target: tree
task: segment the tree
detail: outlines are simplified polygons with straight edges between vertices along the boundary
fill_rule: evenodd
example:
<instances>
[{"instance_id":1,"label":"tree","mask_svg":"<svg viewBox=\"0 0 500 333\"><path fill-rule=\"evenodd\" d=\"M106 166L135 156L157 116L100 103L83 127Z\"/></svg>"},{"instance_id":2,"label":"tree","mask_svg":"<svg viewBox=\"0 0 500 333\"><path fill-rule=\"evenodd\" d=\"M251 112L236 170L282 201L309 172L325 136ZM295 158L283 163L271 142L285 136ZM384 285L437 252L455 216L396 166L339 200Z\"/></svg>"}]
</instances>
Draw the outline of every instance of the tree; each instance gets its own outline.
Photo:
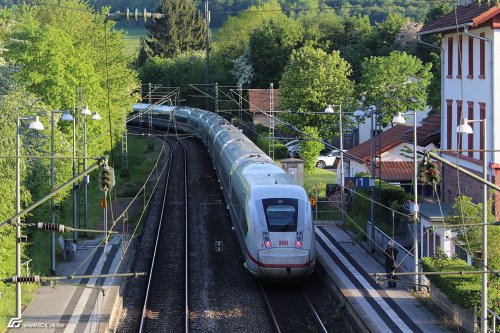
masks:
<instances>
[{"instance_id":1,"label":"tree","mask_svg":"<svg viewBox=\"0 0 500 333\"><path fill-rule=\"evenodd\" d=\"M374 53L369 44L373 31L372 25L370 23L368 16L363 16L359 17L346 17L344 21L344 33L345 37L343 41L340 41L340 44L334 42L334 47L339 50L342 57L351 64L353 73L352 74L351 79L357 82L359 82L362 72L361 64L364 58L369 56Z\"/></svg>"},{"instance_id":2,"label":"tree","mask_svg":"<svg viewBox=\"0 0 500 333\"><path fill-rule=\"evenodd\" d=\"M407 18L400 14L396 13L389 13L387 19L382 22L374 24L375 25L370 43L370 48L374 51L374 55L385 56L397 48L396 39L401 34L401 30L417 32L408 28L412 27L416 24L410 20L412 19ZM413 49L412 45L410 45L409 49ZM416 37L414 41L416 44Z\"/></svg>"},{"instance_id":3,"label":"tree","mask_svg":"<svg viewBox=\"0 0 500 333\"><path fill-rule=\"evenodd\" d=\"M88 123L88 137L102 137L104 132L109 139L109 129L112 128L115 141L119 138L125 119L130 107L138 98L134 93L138 86L136 75L129 67L130 59L125 56L121 32L112 29L114 23L106 20L106 14L94 14L87 5L77 0L67 0L62 3L57 0L50 0L42 6L21 5L14 13L15 17L12 21L12 31L7 36L9 43L5 58L9 63L20 65L20 70L15 76L16 80L26 86L26 90L41 99L40 104L46 106L50 110L59 110L72 109L76 102L76 87L82 87L85 99L91 109L101 111L102 121ZM97 156L110 149L107 140L104 145L102 140L89 140L88 151L89 155ZM65 131L69 142L71 131ZM50 122L48 115L45 124Z\"/></svg>"},{"instance_id":4,"label":"tree","mask_svg":"<svg viewBox=\"0 0 500 333\"><path fill-rule=\"evenodd\" d=\"M338 50L340 46L345 43L346 35L344 28L344 21L341 17L336 15L333 11L325 11L319 13L311 12L301 16L298 18L304 27L305 32L304 35L304 41L308 43L315 48L319 48L326 52L330 52L334 50Z\"/></svg>"},{"instance_id":5,"label":"tree","mask_svg":"<svg viewBox=\"0 0 500 333\"><path fill-rule=\"evenodd\" d=\"M204 48L205 42L205 23L201 13L196 8L191 0L161 0L159 5L157 11L166 15L162 18L149 20L145 23L150 40L145 41L151 56L157 55L162 57L171 58L186 52L200 50Z\"/></svg>"},{"instance_id":6,"label":"tree","mask_svg":"<svg viewBox=\"0 0 500 333\"><path fill-rule=\"evenodd\" d=\"M305 114L300 113L323 111L328 103L343 105L346 110L354 89L354 83L348 79L351 72L351 67L345 60L341 58L339 52L335 51L330 54L310 46L306 46L293 51L289 62L285 68L280 84L280 109L293 111L293 113L282 115L283 119L300 128L308 126L322 129L322 137L327 137L338 130L336 124L338 120L338 114L329 115Z\"/></svg>"},{"instance_id":7,"label":"tree","mask_svg":"<svg viewBox=\"0 0 500 333\"><path fill-rule=\"evenodd\" d=\"M322 143L315 140L305 138L307 139L303 141L301 151L301 156L304 161L304 170L305 174L312 174L315 169L316 165L316 160L320 152L324 147ZM312 137L317 138L319 137L319 132L317 128L307 126L304 128L304 132Z\"/></svg>"},{"instance_id":8,"label":"tree","mask_svg":"<svg viewBox=\"0 0 500 333\"><path fill-rule=\"evenodd\" d=\"M149 58L140 70L139 78L144 82L154 82L166 86L179 86L181 90L180 92L183 97L188 95L189 84L195 82L203 82L205 63L205 57L203 52L194 52L190 54L186 53L171 59L156 57ZM193 99L188 99L187 103L192 106L204 107L204 100L195 98Z\"/></svg>"},{"instance_id":9,"label":"tree","mask_svg":"<svg viewBox=\"0 0 500 333\"><path fill-rule=\"evenodd\" d=\"M293 49L294 49L301 43L303 36L303 28L300 23L283 15L273 18L262 25L251 34L249 42L249 62L253 69L253 77L252 82L254 87L264 87L268 86L270 82L279 82L283 70Z\"/></svg>"},{"instance_id":10,"label":"tree","mask_svg":"<svg viewBox=\"0 0 500 333\"><path fill-rule=\"evenodd\" d=\"M473 204L471 198L463 195L456 198L453 203L452 208L445 220L447 224L451 224L456 226L462 224L468 224L470 226L459 227L453 227L452 230L457 233L458 238L462 244L465 244L466 248L473 258L476 251L482 251L482 226L480 225L483 221L482 215L483 203ZM500 247L497 245L500 244L500 230L498 226L488 226L488 265L491 270L500 270ZM490 274L490 286L495 286L500 287L500 278ZM495 218L490 209L487 209L487 223L495 222ZM492 207L492 199L487 202L488 207ZM470 224L479 224L471 226Z\"/></svg>"},{"instance_id":11,"label":"tree","mask_svg":"<svg viewBox=\"0 0 500 333\"><path fill-rule=\"evenodd\" d=\"M251 7L237 15L228 19L218 31L211 46L211 76L213 81L218 82L224 82L230 84L239 80L238 76L235 77L231 74L238 69L234 67L234 61L243 55L248 46L251 33L265 22L269 21L271 18L283 15L279 6L277 0L271 0L258 7ZM247 66L246 59L242 58L238 60L240 65Z\"/></svg>"},{"instance_id":12,"label":"tree","mask_svg":"<svg viewBox=\"0 0 500 333\"><path fill-rule=\"evenodd\" d=\"M378 108L380 115L379 121L383 124L389 124L396 112L405 112L409 110L424 110L427 104L427 88L430 82L432 75L430 71L431 63L423 64L419 59L404 52L393 51L389 56L379 57L372 57L364 61L362 65L363 73L359 88L366 98L365 105L374 105Z\"/></svg>"}]
</instances>

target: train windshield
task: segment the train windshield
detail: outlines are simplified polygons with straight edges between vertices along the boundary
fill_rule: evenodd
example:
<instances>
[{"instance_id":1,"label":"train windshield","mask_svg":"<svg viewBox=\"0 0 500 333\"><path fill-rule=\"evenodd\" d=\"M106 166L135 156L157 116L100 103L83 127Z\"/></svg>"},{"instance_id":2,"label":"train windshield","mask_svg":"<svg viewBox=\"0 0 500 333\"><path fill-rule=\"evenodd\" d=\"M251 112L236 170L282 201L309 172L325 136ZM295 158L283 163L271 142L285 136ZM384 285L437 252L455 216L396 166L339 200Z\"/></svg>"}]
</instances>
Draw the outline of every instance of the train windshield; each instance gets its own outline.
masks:
<instances>
[{"instance_id":1,"label":"train windshield","mask_svg":"<svg viewBox=\"0 0 500 333\"><path fill-rule=\"evenodd\" d=\"M293 232L297 230L297 223L298 201L297 199L281 198L275 198L271 199L262 199L267 224L269 232Z\"/></svg>"}]
</instances>

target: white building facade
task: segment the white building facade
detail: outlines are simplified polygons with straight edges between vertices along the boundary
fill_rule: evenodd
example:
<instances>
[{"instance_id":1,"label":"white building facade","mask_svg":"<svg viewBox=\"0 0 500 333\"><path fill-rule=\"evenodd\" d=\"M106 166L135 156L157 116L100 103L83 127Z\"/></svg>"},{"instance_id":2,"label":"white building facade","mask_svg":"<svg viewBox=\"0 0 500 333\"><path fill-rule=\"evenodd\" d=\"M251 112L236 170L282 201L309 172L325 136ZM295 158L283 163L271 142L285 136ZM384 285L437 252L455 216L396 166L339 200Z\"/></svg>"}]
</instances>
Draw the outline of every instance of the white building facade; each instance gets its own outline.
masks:
<instances>
[{"instance_id":1,"label":"white building facade","mask_svg":"<svg viewBox=\"0 0 500 333\"><path fill-rule=\"evenodd\" d=\"M441 146L443 157L479 175L483 174L483 159L487 162L489 180L500 183L500 135L496 135L500 130L500 100L496 97L500 92L500 76L500 7L474 4L467 7L462 7L423 27L418 36L441 35L442 75L441 114ZM451 202L458 195L466 195L472 197L474 202L482 202L482 183L464 174L458 174L456 169L443 165L442 192L444 202ZM456 129L464 118L478 122L470 123L475 133L467 135L456 133ZM500 214L500 197L498 192L495 196L496 215ZM483 122L486 118L486 133L484 133ZM483 146L486 137L486 147Z\"/></svg>"}]
</instances>

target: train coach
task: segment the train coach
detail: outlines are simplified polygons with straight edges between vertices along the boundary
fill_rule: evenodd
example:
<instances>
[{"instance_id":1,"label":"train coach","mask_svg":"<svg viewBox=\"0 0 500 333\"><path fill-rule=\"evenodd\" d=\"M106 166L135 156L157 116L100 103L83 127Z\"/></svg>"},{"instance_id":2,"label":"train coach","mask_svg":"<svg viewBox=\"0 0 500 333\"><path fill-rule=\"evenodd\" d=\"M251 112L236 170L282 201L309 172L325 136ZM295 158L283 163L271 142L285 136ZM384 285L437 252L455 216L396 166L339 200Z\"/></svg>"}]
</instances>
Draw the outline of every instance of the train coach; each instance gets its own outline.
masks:
<instances>
[{"instance_id":1,"label":"train coach","mask_svg":"<svg viewBox=\"0 0 500 333\"><path fill-rule=\"evenodd\" d=\"M175 126L179 129L199 137L207 147L209 154L222 186L224 195L229 208L235 231L245 259L245 267L253 274L261 278L272 280L291 280L304 278L314 270L316 258L315 249L315 238L310 204L304 189L300 186L279 167L260 149L227 120L211 112L187 107L156 106L147 104L135 104L134 112L150 117L155 128L165 128Z\"/></svg>"}]
</instances>

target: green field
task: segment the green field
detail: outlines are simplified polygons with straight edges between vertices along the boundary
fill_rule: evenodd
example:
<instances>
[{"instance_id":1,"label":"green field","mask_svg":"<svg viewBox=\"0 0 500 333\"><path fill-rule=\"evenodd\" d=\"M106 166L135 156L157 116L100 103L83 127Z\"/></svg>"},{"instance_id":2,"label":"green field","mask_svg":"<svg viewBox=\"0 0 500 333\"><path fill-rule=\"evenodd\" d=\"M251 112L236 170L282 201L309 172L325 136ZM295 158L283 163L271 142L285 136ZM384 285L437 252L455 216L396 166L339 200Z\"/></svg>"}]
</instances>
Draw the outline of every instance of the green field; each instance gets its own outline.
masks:
<instances>
[{"instance_id":1,"label":"green field","mask_svg":"<svg viewBox=\"0 0 500 333\"><path fill-rule=\"evenodd\" d=\"M125 45L126 43L125 51L127 55L134 55L137 51L139 47L140 43L140 39L147 37L147 31L142 24L135 24L135 22L127 25L120 26L116 26L115 28L124 30L126 33L126 37L124 37Z\"/></svg>"}]
</instances>

